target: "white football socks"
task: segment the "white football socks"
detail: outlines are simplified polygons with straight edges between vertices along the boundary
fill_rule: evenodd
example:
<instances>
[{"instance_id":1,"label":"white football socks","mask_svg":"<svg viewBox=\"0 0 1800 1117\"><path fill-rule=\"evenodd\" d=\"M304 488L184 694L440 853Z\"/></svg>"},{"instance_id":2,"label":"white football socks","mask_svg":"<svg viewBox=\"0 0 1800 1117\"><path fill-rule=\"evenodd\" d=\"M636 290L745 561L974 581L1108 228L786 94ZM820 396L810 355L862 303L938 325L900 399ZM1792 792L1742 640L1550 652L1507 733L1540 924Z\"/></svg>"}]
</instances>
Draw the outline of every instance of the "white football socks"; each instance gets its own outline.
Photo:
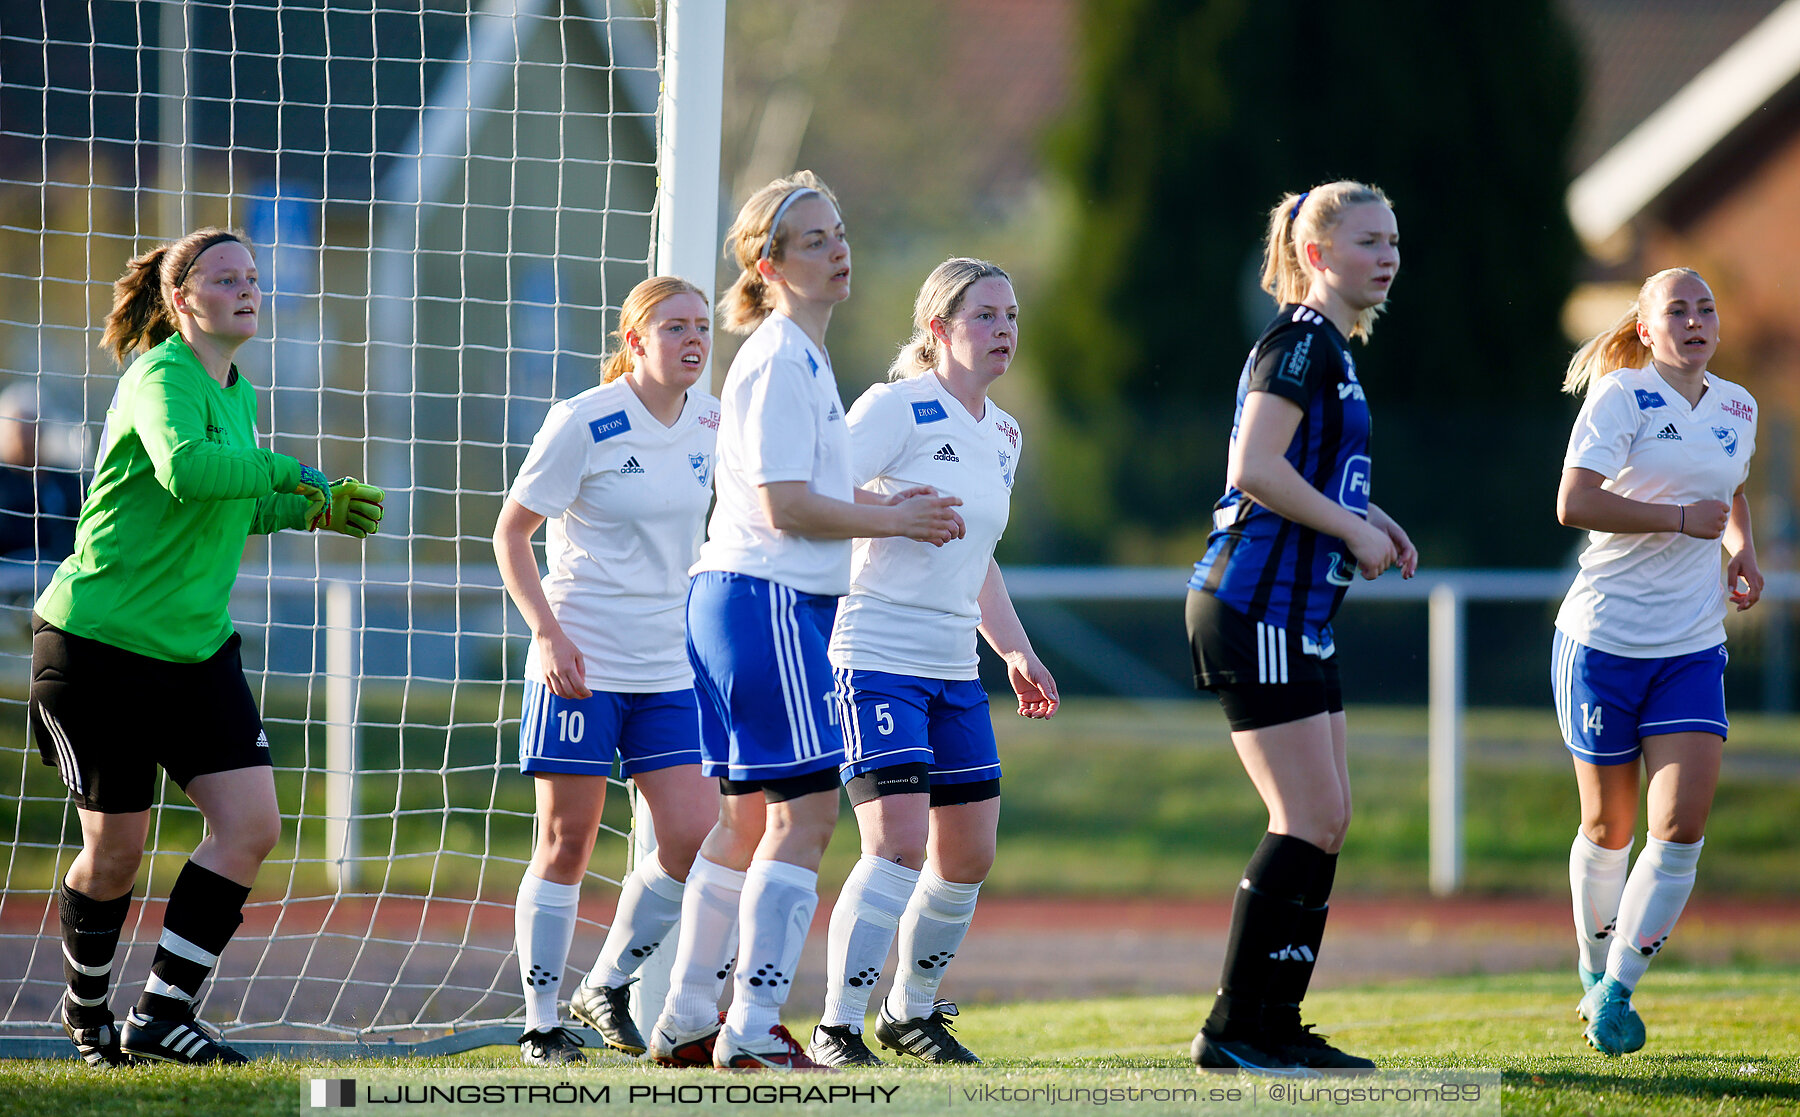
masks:
<instances>
[{"instance_id":1,"label":"white football socks","mask_svg":"<svg viewBox=\"0 0 1800 1117\"><path fill-rule=\"evenodd\" d=\"M580 885L550 882L527 871L523 876L517 894L515 913L516 942L526 1006L526 1031L545 1030L559 1025L556 1005L577 917Z\"/></svg>"},{"instance_id":2,"label":"white football socks","mask_svg":"<svg viewBox=\"0 0 1800 1117\"><path fill-rule=\"evenodd\" d=\"M1580 967L1590 974L1606 970L1608 954L1615 934L1621 898L1630 864L1631 842L1621 849L1613 850L1598 845L1578 829L1570 851L1569 871Z\"/></svg>"},{"instance_id":3,"label":"white football socks","mask_svg":"<svg viewBox=\"0 0 1800 1117\"><path fill-rule=\"evenodd\" d=\"M670 977L670 987L664 1013L674 1027L695 1031L716 1020L719 1000L737 941L740 900L747 874L710 862L703 856L696 856L686 884L677 946Z\"/></svg>"},{"instance_id":4,"label":"white football socks","mask_svg":"<svg viewBox=\"0 0 1800 1117\"><path fill-rule=\"evenodd\" d=\"M828 988L821 1025L848 1026L861 1033L867 1013L871 994L894 942L898 924L919 881L920 871L865 853L850 872L836 900L831 917L828 952Z\"/></svg>"},{"instance_id":5,"label":"white football socks","mask_svg":"<svg viewBox=\"0 0 1800 1117\"><path fill-rule=\"evenodd\" d=\"M970 925L981 884L944 881L928 863L903 914L899 928L897 980L886 1001L891 1015L903 1020L929 1016L946 967L954 957Z\"/></svg>"},{"instance_id":6,"label":"white football socks","mask_svg":"<svg viewBox=\"0 0 1800 1117\"><path fill-rule=\"evenodd\" d=\"M629 982L647 957L657 949L680 917L684 885L665 872L656 855L642 858L624 882L613 922L594 965L584 979L584 984L596 988L616 988Z\"/></svg>"},{"instance_id":7,"label":"white football socks","mask_svg":"<svg viewBox=\"0 0 1800 1117\"><path fill-rule=\"evenodd\" d=\"M1633 990L1652 960L1667 940L1681 914L1691 892L1704 839L1691 843L1672 843L1649 837L1626 882L1620 902L1617 933L1607 959L1606 974L1628 990Z\"/></svg>"},{"instance_id":8,"label":"white football socks","mask_svg":"<svg viewBox=\"0 0 1800 1117\"><path fill-rule=\"evenodd\" d=\"M780 1011L787 999L793 976L818 903L816 871L777 860L756 860L746 872L740 910L741 932L740 958L734 978L734 992L725 1027L738 1041L762 1038L780 1021Z\"/></svg>"}]
</instances>

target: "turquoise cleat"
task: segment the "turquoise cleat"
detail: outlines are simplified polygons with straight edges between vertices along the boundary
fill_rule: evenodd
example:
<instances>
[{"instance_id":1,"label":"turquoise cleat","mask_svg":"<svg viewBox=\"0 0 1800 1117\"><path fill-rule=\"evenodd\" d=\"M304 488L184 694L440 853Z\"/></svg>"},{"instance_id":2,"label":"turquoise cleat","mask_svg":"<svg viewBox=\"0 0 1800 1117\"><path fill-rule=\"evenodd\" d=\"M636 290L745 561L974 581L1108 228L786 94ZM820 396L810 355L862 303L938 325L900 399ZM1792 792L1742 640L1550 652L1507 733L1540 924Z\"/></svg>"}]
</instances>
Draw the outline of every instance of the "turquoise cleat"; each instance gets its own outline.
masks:
<instances>
[{"instance_id":1,"label":"turquoise cleat","mask_svg":"<svg viewBox=\"0 0 1800 1117\"><path fill-rule=\"evenodd\" d=\"M1578 965L1578 973L1584 994L1593 988L1605 975L1604 971L1590 971Z\"/></svg>"},{"instance_id":2,"label":"turquoise cleat","mask_svg":"<svg viewBox=\"0 0 1800 1117\"><path fill-rule=\"evenodd\" d=\"M1584 996L1578 1008L1578 1014L1587 1024L1584 1035L1589 1045L1602 1054L1611 1057L1638 1051L1645 1045L1646 1033L1642 1019L1631 1005L1630 992L1611 977L1603 977Z\"/></svg>"}]
</instances>

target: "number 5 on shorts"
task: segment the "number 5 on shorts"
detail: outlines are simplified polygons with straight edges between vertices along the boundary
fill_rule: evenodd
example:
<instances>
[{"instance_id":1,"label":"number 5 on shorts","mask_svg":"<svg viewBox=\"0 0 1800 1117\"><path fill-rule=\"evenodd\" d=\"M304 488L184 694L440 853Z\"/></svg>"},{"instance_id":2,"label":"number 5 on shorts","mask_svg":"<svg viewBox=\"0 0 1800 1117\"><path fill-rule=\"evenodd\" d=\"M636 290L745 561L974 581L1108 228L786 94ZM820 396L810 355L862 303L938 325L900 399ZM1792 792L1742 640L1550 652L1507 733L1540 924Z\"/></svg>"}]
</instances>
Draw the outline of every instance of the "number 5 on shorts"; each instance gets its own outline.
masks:
<instances>
[{"instance_id":1,"label":"number 5 on shorts","mask_svg":"<svg viewBox=\"0 0 1800 1117\"><path fill-rule=\"evenodd\" d=\"M895 725L893 717L889 711L889 703L879 703L873 707L874 716L879 732L885 736L892 735Z\"/></svg>"}]
</instances>

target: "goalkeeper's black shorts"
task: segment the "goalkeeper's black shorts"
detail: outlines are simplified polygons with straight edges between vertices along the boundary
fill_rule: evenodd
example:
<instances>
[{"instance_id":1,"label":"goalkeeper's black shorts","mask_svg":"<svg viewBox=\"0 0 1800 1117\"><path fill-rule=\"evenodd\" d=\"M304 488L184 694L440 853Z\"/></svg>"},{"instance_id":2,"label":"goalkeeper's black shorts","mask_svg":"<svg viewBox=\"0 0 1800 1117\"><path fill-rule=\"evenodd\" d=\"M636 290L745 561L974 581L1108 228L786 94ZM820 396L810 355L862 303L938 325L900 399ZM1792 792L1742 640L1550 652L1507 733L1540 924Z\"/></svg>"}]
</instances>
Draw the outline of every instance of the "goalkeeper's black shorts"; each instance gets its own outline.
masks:
<instances>
[{"instance_id":1,"label":"goalkeeper's black shorts","mask_svg":"<svg viewBox=\"0 0 1800 1117\"><path fill-rule=\"evenodd\" d=\"M209 659L198 663L177 663L146 656L60 630L34 615L30 723L42 761L57 768L73 799L80 807L103 813L133 813L151 808L159 766L184 789L197 776L273 763L260 715L241 668L241 638L235 633Z\"/></svg>"}]
</instances>

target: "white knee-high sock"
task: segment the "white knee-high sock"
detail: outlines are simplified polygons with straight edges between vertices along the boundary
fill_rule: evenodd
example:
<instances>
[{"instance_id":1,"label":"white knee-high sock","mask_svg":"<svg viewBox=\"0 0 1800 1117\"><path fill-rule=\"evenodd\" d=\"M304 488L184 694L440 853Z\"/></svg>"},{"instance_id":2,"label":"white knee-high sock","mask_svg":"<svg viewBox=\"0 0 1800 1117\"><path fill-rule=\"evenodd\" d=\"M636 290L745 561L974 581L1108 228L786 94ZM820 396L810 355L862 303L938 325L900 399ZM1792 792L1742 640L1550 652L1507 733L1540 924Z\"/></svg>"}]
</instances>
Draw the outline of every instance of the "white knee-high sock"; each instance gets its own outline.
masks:
<instances>
[{"instance_id":1,"label":"white knee-high sock","mask_svg":"<svg viewBox=\"0 0 1800 1117\"><path fill-rule=\"evenodd\" d=\"M734 979L734 992L725 1027L738 1040L762 1038L780 1021L780 1011L791 989L792 977L818 903L816 871L776 860L757 860L748 868L740 907L741 955Z\"/></svg>"},{"instance_id":2,"label":"white knee-high sock","mask_svg":"<svg viewBox=\"0 0 1800 1117\"><path fill-rule=\"evenodd\" d=\"M646 958L657 950L680 917L685 886L667 873L655 855L642 858L624 882L613 922L594 965L584 979L583 984L598 988L614 988L627 984Z\"/></svg>"},{"instance_id":3,"label":"white knee-high sock","mask_svg":"<svg viewBox=\"0 0 1800 1117\"><path fill-rule=\"evenodd\" d=\"M828 989L821 1025L850 1026L860 1033L867 1015L870 996L893 945L899 921L917 885L920 872L878 857L864 854L849 874L834 906L831 919L828 955Z\"/></svg>"},{"instance_id":4,"label":"white knee-high sock","mask_svg":"<svg viewBox=\"0 0 1800 1117\"><path fill-rule=\"evenodd\" d=\"M1620 903L1630 864L1631 843L1618 850L1605 849L1578 830L1571 847L1569 867L1575 928L1577 934L1580 968L1592 974L1604 971L1618 919Z\"/></svg>"},{"instance_id":5,"label":"white knee-high sock","mask_svg":"<svg viewBox=\"0 0 1800 1117\"><path fill-rule=\"evenodd\" d=\"M694 1030L715 1019L738 935L738 914L746 875L696 856L685 887L677 948L671 970L669 995L663 1010L675 1027Z\"/></svg>"},{"instance_id":6,"label":"white knee-high sock","mask_svg":"<svg viewBox=\"0 0 1800 1117\"><path fill-rule=\"evenodd\" d=\"M886 1002L890 1013L902 1021L930 1015L944 971L954 957L970 925L981 884L945 881L927 864L899 925L897 980Z\"/></svg>"},{"instance_id":7,"label":"white knee-high sock","mask_svg":"<svg viewBox=\"0 0 1800 1117\"><path fill-rule=\"evenodd\" d=\"M1651 961L1666 942L1684 908L1692 888L1704 839L1693 843L1666 842L1650 837L1633 867L1621 897L1618 927L1607 961L1606 974L1628 990L1633 990Z\"/></svg>"},{"instance_id":8,"label":"white knee-high sock","mask_svg":"<svg viewBox=\"0 0 1800 1117\"><path fill-rule=\"evenodd\" d=\"M517 896L515 912L516 943L525 998L527 1032L556 1027L559 1021L556 1005L577 917L580 885L550 882L527 871L522 877Z\"/></svg>"}]
</instances>

